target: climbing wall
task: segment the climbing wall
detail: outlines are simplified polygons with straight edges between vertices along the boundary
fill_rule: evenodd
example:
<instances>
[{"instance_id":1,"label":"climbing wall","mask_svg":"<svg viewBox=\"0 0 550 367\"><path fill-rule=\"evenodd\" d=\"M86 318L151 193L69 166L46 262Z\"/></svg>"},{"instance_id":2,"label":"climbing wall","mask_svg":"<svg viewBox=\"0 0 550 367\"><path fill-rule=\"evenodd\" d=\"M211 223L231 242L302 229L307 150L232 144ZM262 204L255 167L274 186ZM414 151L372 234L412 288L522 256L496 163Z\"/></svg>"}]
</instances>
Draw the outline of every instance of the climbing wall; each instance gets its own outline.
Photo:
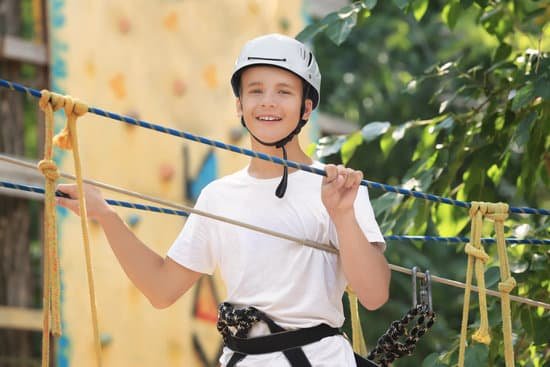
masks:
<instances>
[{"instance_id":1,"label":"climbing wall","mask_svg":"<svg viewBox=\"0 0 550 367\"><path fill-rule=\"evenodd\" d=\"M242 44L253 36L273 32L295 35L303 28L301 2L290 0L155 0L49 0L49 28L52 69L52 90L74 96L93 106L246 147L248 138L239 127L229 81L234 61ZM90 223L92 257L104 366L215 366L220 348L220 341L215 330L216 305L223 293L218 277L202 279L196 287L169 309L156 311L128 280L118 264L97 224ZM242 167L247 159L230 152L212 151L207 147L93 115L87 115L78 121L84 176L176 202L194 198L204 183ZM62 306L63 336L57 344L57 366L95 366L93 335L83 248L78 217L61 210L59 230L63 293ZM119 209L119 213L143 241L163 256L185 222L183 218ZM56 160L63 171L73 172L73 162L70 154L57 151ZM135 201L137 200L105 191L107 197ZM57 129L62 125L62 113L57 116Z\"/></svg>"}]
</instances>

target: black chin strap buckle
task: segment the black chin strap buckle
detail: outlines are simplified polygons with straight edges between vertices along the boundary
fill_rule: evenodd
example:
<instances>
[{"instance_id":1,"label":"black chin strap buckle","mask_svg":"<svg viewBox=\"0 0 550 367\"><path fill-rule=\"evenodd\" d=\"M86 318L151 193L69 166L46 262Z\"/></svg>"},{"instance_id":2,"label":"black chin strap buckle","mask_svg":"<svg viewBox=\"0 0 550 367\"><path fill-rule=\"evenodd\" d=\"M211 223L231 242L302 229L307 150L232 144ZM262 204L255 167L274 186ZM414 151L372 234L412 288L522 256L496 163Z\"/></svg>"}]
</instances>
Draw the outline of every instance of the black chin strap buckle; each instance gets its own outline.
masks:
<instances>
[{"instance_id":1,"label":"black chin strap buckle","mask_svg":"<svg viewBox=\"0 0 550 367\"><path fill-rule=\"evenodd\" d=\"M275 193L278 198L282 198L285 195L288 183L288 168L285 164L282 178L279 184L276 189L276 193ZM281 148L283 152L283 159L287 161L287 153L285 148L284 145Z\"/></svg>"}]
</instances>

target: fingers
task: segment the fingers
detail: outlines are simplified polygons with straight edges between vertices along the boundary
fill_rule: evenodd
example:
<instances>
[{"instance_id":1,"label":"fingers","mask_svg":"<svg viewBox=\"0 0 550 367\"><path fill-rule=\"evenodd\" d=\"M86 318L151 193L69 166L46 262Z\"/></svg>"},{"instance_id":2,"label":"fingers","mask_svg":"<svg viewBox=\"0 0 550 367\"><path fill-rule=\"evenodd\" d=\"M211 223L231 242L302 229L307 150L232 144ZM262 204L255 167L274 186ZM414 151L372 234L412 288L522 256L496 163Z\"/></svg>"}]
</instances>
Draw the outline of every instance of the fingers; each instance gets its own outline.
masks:
<instances>
[{"instance_id":1,"label":"fingers","mask_svg":"<svg viewBox=\"0 0 550 367\"><path fill-rule=\"evenodd\" d=\"M62 195L56 197L56 204L71 210L76 213L80 212L79 211L78 192L77 186L74 184L59 184L56 189L56 193L60 193Z\"/></svg>"},{"instance_id":2,"label":"fingers","mask_svg":"<svg viewBox=\"0 0 550 367\"><path fill-rule=\"evenodd\" d=\"M56 204L62 207L69 209L74 212L74 213L79 214L79 201L71 198L56 197Z\"/></svg>"},{"instance_id":3,"label":"fingers","mask_svg":"<svg viewBox=\"0 0 550 367\"><path fill-rule=\"evenodd\" d=\"M363 178L363 173L360 171L352 171L350 175L349 174L351 182L349 188L354 188L359 186L360 185Z\"/></svg>"},{"instance_id":4,"label":"fingers","mask_svg":"<svg viewBox=\"0 0 550 367\"><path fill-rule=\"evenodd\" d=\"M349 189L354 188L359 186L363 178L363 173L346 167L342 165L337 165L330 164L325 166L325 170L327 175L323 180L323 185L333 185L337 190L342 188Z\"/></svg>"},{"instance_id":5,"label":"fingers","mask_svg":"<svg viewBox=\"0 0 550 367\"><path fill-rule=\"evenodd\" d=\"M327 174L325 178L324 176L323 183L324 184L328 184L333 182L337 177L338 171L336 166L332 164L329 164L325 166L325 170Z\"/></svg>"},{"instance_id":6,"label":"fingers","mask_svg":"<svg viewBox=\"0 0 550 367\"><path fill-rule=\"evenodd\" d=\"M74 184L61 184L57 185L57 191L61 191L60 192L65 194L72 198L76 198L78 197L78 193L77 186Z\"/></svg>"}]
</instances>

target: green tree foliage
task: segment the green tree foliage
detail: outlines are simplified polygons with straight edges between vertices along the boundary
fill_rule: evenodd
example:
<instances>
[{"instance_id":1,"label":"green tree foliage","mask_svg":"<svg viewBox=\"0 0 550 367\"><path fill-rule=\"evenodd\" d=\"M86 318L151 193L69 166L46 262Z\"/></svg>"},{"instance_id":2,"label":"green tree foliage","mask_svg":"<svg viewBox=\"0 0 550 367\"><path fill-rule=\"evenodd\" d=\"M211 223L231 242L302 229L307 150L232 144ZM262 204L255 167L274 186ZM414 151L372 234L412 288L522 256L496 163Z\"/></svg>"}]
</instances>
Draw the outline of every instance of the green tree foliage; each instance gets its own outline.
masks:
<instances>
[{"instance_id":1,"label":"green tree foliage","mask_svg":"<svg viewBox=\"0 0 550 367\"><path fill-rule=\"evenodd\" d=\"M515 206L548 207L550 203L550 36L550 5L544 1L524 1L454 0L450 1L398 0L377 3L371 0L355 2L314 22L303 30L297 38L314 43L323 74L322 109L357 123L358 131L348 136L327 136L320 139L316 147L317 155L328 162L341 163L364 171L368 179L465 201L503 201ZM384 233L446 236L469 235L468 210L371 190L374 208ZM420 343L414 356L403 358L395 366L443 366L456 364L462 308L463 291L441 285L433 285L434 305L439 317L432 331ZM548 311L513 303L512 312L516 359L521 366L541 366L550 364L550 317ZM415 243L391 243L386 254L391 262L410 267L416 265L435 274L464 281L466 258L462 246L419 242ZM508 254L518 286L512 293L547 302L550 289L550 252L546 246L509 245ZM391 301L379 311L362 315L368 342L371 346L392 320L397 319L410 307L410 279L394 273ZM467 350L467 366L500 366L504 363L499 299L489 298L489 309L493 340L489 348L473 343ZM550 238L550 218L536 215L523 216L513 215L506 222L507 237ZM486 274L487 286L494 288L499 280L496 246L489 245L485 247L491 258ZM479 324L476 300L472 298L469 333L473 332ZM484 235L492 237L491 227L487 225Z\"/></svg>"}]
</instances>

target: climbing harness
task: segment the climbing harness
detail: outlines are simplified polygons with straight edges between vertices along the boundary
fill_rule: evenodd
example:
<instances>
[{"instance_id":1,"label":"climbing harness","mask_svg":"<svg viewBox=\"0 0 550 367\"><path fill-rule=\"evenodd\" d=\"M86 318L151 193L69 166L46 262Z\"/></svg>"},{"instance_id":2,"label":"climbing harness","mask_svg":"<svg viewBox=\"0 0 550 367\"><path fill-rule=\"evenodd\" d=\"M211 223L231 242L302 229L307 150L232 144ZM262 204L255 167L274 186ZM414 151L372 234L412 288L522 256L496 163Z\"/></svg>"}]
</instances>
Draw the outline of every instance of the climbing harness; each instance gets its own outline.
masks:
<instances>
[{"instance_id":1,"label":"climbing harness","mask_svg":"<svg viewBox=\"0 0 550 367\"><path fill-rule=\"evenodd\" d=\"M248 307L236 310L232 304L225 302L219 305L217 328L222 336L225 346L234 351L226 367L232 367L249 355L282 352L292 367L311 367L311 364L301 347L318 341L324 338L341 334L339 329L322 324L312 327L288 331L278 325L263 312L254 307ZM271 334L262 336L247 338L249 331L259 321L266 322ZM363 367L376 367L377 365L355 354L356 366Z\"/></svg>"},{"instance_id":2,"label":"climbing harness","mask_svg":"<svg viewBox=\"0 0 550 367\"><path fill-rule=\"evenodd\" d=\"M287 331L278 325L263 312L253 307L249 307L242 309L235 309L230 303L224 302L219 307L217 328L223 338L225 345L234 352L226 367L234 366L250 354L261 354L277 352L282 352L293 367L310 367L311 365L301 348L302 346L316 342L323 338L340 334L339 330L324 324L309 328ZM265 322L272 334L258 337L247 338L249 330L259 321Z\"/></svg>"},{"instance_id":3,"label":"climbing harness","mask_svg":"<svg viewBox=\"0 0 550 367\"><path fill-rule=\"evenodd\" d=\"M413 297L412 308L408 311L404 317L399 320L393 321L388 329L378 340L377 345L368 355L368 359L380 363L380 366L386 367L396 359L408 355L412 355L420 338L433 326L436 317L432 307L431 286L431 277L428 269L425 273L424 277L420 282L420 303L417 302L417 267L413 267L412 272L412 279Z\"/></svg>"}]
</instances>

